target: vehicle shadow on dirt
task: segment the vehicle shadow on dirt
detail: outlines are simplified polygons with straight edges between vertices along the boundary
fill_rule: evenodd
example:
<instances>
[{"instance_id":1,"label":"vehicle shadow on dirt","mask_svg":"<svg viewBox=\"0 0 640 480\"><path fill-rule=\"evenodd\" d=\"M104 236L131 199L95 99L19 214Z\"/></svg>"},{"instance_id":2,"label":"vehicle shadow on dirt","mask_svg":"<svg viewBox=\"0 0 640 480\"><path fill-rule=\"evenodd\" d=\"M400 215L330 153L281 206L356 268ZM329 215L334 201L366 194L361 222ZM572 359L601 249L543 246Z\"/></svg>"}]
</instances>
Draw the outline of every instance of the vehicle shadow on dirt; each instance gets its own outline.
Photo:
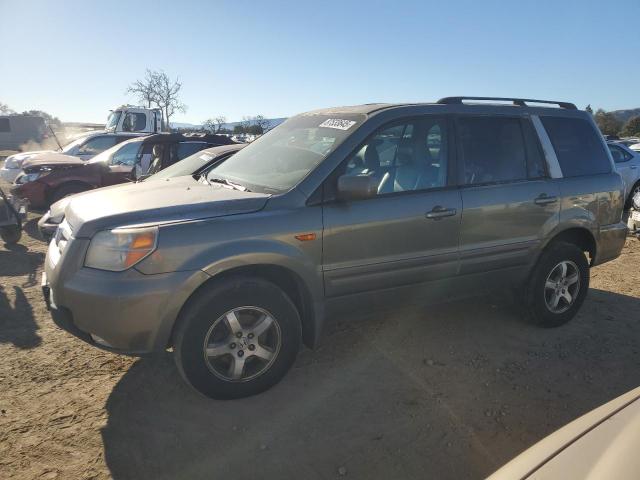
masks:
<instances>
[{"instance_id":1,"label":"vehicle shadow on dirt","mask_svg":"<svg viewBox=\"0 0 640 480\"><path fill-rule=\"evenodd\" d=\"M37 270L43 263L45 256L43 253L30 251L25 245L18 244L14 245L4 245L4 249L0 249L0 277L4 277L27 276L27 280L22 287L28 287L36 284L36 274Z\"/></svg>"},{"instance_id":2,"label":"vehicle shadow on dirt","mask_svg":"<svg viewBox=\"0 0 640 480\"><path fill-rule=\"evenodd\" d=\"M6 288L0 285L0 343L11 343L15 346L22 349L27 349L37 347L42 341L41 337L37 334L38 327L34 317L32 308L22 289L16 286L13 287L13 295L15 299L13 308L10 302Z\"/></svg>"},{"instance_id":3,"label":"vehicle shadow on dirt","mask_svg":"<svg viewBox=\"0 0 640 480\"><path fill-rule=\"evenodd\" d=\"M640 299L593 288L576 320L559 329L541 329L527 323L513 307L479 300L351 318L347 316L329 322L320 349L303 352L288 376L274 389L252 398L224 402L205 399L183 384L169 354L138 360L115 387L107 402L108 422L102 431L106 462L115 480L134 478L332 478L346 474L351 478L482 478L532 444L578 416L640 384L640 362L638 352Z\"/></svg>"}]
</instances>

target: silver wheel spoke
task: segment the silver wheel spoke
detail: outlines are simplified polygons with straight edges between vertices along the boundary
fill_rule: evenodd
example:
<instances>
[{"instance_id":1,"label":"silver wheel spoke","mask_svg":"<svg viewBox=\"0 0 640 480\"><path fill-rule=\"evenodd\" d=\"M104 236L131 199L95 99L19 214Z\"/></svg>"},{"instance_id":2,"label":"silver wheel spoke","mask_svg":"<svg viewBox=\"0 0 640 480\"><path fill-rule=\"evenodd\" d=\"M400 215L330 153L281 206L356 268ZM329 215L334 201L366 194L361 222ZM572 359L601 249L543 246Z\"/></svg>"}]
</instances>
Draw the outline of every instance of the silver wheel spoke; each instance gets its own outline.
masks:
<instances>
[{"instance_id":1,"label":"silver wheel spoke","mask_svg":"<svg viewBox=\"0 0 640 480\"><path fill-rule=\"evenodd\" d=\"M253 328L253 332L256 337L258 337L268 329L273 323L273 318L267 315L263 315L262 317L256 324Z\"/></svg>"},{"instance_id":2,"label":"silver wheel spoke","mask_svg":"<svg viewBox=\"0 0 640 480\"><path fill-rule=\"evenodd\" d=\"M217 343L207 346L206 351L206 355L210 357L217 357L231 352L229 348L228 343Z\"/></svg>"},{"instance_id":3,"label":"silver wheel spoke","mask_svg":"<svg viewBox=\"0 0 640 480\"><path fill-rule=\"evenodd\" d=\"M550 281L552 280L547 280L545 284L545 288L552 290L555 290L556 286L556 282Z\"/></svg>"},{"instance_id":4,"label":"silver wheel spoke","mask_svg":"<svg viewBox=\"0 0 640 480\"><path fill-rule=\"evenodd\" d=\"M561 295L569 305L570 304L572 303L572 295L567 291L566 291L561 294Z\"/></svg>"},{"instance_id":5,"label":"silver wheel spoke","mask_svg":"<svg viewBox=\"0 0 640 480\"><path fill-rule=\"evenodd\" d=\"M227 324L229 327L232 333L237 333L242 331L242 329L239 321L234 311L230 311L232 312L227 313L226 318Z\"/></svg>"},{"instance_id":6,"label":"silver wheel spoke","mask_svg":"<svg viewBox=\"0 0 640 480\"><path fill-rule=\"evenodd\" d=\"M269 360L273 357L274 353L266 348L259 345L257 345L255 349L251 354L258 357L268 361Z\"/></svg>"},{"instance_id":7,"label":"silver wheel spoke","mask_svg":"<svg viewBox=\"0 0 640 480\"><path fill-rule=\"evenodd\" d=\"M554 292L551 298L551 304L552 308L557 308L560 298L560 297L561 296Z\"/></svg>"},{"instance_id":8,"label":"silver wheel spoke","mask_svg":"<svg viewBox=\"0 0 640 480\"><path fill-rule=\"evenodd\" d=\"M566 278L567 272L567 266L566 262L562 262L560 265L561 271L561 277L562 279Z\"/></svg>"},{"instance_id":9,"label":"silver wheel spoke","mask_svg":"<svg viewBox=\"0 0 640 480\"><path fill-rule=\"evenodd\" d=\"M241 378L244 370L245 363L245 359L237 356L233 356L233 361L230 366L228 373L229 377L236 380Z\"/></svg>"},{"instance_id":10,"label":"silver wheel spoke","mask_svg":"<svg viewBox=\"0 0 640 480\"><path fill-rule=\"evenodd\" d=\"M567 285L571 285L575 284L578 280L579 279L579 275L576 273L572 275L571 274L568 278L567 276Z\"/></svg>"}]
</instances>

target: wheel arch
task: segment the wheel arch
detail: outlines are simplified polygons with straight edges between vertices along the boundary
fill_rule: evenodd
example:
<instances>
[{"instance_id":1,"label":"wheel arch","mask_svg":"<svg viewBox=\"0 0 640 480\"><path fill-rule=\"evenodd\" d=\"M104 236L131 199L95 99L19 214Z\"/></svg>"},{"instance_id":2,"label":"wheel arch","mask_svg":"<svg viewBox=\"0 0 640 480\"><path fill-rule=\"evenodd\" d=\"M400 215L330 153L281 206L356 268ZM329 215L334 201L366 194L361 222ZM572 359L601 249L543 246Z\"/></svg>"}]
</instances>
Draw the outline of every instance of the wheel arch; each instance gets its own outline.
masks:
<instances>
[{"instance_id":1,"label":"wheel arch","mask_svg":"<svg viewBox=\"0 0 640 480\"><path fill-rule=\"evenodd\" d=\"M168 347L173 345L180 321L182 312L186 309L192 299L217 283L228 281L234 278L243 277L259 278L270 282L282 289L296 306L300 315L302 326L303 343L310 348L314 348L318 341L322 324L322 309L319 302L315 301L310 288L300 275L290 268L281 265L271 264L248 264L235 266L219 272L209 278L196 288L186 300L180 310L172 328L168 343Z\"/></svg>"},{"instance_id":2,"label":"wheel arch","mask_svg":"<svg viewBox=\"0 0 640 480\"><path fill-rule=\"evenodd\" d=\"M597 244L596 239L592 231L586 227L574 226L555 233L546 243L540 253L546 249L551 245L558 242L565 242L573 244L581 248L583 252L587 252L589 256L589 262L591 266L596 258L597 250Z\"/></svg>"},{"instance_id":3,"label":"wheel arch","mask_svg":"<svg viewBox=\"0 0 640 480\"><path fill-rule=\"evenodd\" d=\"M95 188L92 184L79 180L75 180L70 180L51 187L47 190L47 200L50 204L55 196L57 192L64 188L76 186L84 189L76 193L81 193L85 191L91 190Z\"/></svg>"}]
</instances>

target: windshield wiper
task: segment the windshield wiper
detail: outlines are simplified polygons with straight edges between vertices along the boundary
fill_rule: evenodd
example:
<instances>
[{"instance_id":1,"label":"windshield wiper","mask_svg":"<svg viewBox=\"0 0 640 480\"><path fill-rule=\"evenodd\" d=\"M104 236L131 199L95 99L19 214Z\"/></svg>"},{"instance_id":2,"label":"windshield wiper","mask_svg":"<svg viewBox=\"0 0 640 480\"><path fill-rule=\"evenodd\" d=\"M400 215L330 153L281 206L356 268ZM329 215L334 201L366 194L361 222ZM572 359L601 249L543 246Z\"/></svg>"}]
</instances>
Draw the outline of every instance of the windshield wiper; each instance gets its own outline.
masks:
<instances>
[{"instance_id":1,"label":"windshield wiper","mask_svg":"<svg viewBox=\"0 0 640 480\"><path fill-rule=\"evenodd\" d=\"M248 192L250 192L250 190L246 187L242 185L235 183L229 181L229 180L221 178L207 178L207 181L211 183L218 183L229 186L237 190Z\"/></svg>"}]
</instances>

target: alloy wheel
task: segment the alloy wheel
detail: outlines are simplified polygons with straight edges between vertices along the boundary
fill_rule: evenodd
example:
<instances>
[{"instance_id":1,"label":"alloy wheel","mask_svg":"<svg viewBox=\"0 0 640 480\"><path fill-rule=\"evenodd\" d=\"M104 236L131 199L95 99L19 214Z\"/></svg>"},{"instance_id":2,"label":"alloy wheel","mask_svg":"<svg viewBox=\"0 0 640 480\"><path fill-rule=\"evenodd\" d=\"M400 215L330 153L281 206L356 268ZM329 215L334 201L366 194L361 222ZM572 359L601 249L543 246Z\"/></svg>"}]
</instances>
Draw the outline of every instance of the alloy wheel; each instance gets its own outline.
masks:
<instances>
[{"instance_id":1,"label":"alloy wheel","mask_svg":"<svg viewBox=\"0 0 640 480\"><path fill-rule=\"evenodd\" d=\"M275 360L281 347L282 339L281 329L275 317L265 310L254 306L244 306L230 310L218 318L212 325L208 331L204 341L203 350L206 365L213 374L226 381L237 382L249 381L266 372Z\"/></svg>"},{"instance_id":2,"label":"alloy wheel","mask_svg":"<svg viewBox=\"0 0 640 480\"><path fill-rule=\"evenodd\" d=\"M577 266L574 262L566 260L559 263L551 270L545 282L544 294L546 307L553 313L558 314L565 312L573 305L577 298L580 290L580 272Z\"/></svg>"}]
</instances>

